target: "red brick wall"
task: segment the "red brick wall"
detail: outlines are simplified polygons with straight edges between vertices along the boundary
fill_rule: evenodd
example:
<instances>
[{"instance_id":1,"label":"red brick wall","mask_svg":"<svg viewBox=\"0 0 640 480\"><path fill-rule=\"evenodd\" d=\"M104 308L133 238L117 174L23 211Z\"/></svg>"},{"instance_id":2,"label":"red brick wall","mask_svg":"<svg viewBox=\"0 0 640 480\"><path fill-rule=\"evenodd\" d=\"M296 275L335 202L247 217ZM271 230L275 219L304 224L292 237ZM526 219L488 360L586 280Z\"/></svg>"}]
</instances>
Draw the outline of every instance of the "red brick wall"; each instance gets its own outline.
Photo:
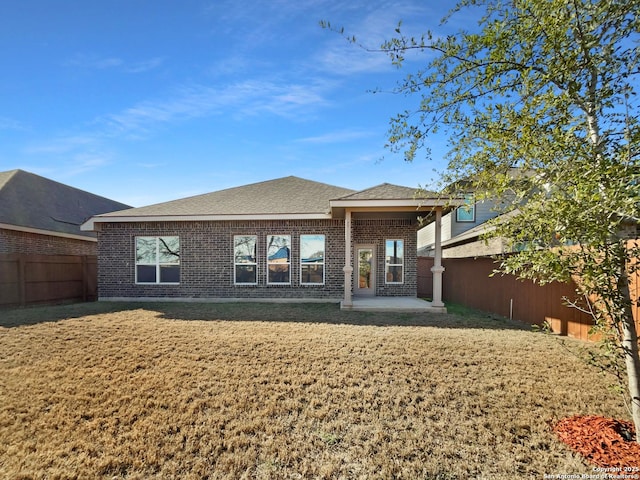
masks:
<instances>
[{"instance_id":1,"label":"red brick wall","mask_svg":"<svg viewBox=\"0 0 640 480\"><path fill-rule=\"evenodd\" d=\"M99 298L123 297L223 298L310 298L339 300L344 295L344 220L315 220L257 221L204 222L161 222L101 224L99 233L98 270ZM378 248L379 295L416 295L416 227L410 221L392 220L355 220L353 242L358 243L375 243ZM135 285L135 236L171 236L180 236L181 260L180 285ZM301 234L326 234L325 255L325 285L300 285L299 242ZM273 234L292 235L291 285L268 285L266 281L266 236ZM236 286L233 282L233 235L257 235L258 284ZM405 238L405 285L384 285L384 242L384 238Z\"/></svg>"},{"instance_id":2,"label":"red brick wall","mask_svg":"<svg viewBox=\"0 0 640 480\"><path fill-rule=\"evenodd\" d=\"M376 296L416 296L417 290L417 266L416 262L417 242L417 236L416 223L406 219L355 219L351 222L353 227L352 242L352 251L355 244L372 244L376 246L376 266L375 270L376 276ZM385 239L404 239L404 255L405 267L403 284L385 284L385 243Z\"/></svg>"},{"instance_id":3,"label":"red brick wall","mask_svg":"<svg viewBox=\"0 0 640 480\"><path fill-rule=\"evenodd\" d=\"M86 241L54 236L45 235L4 229L0 229L0 254L8 254L12 253L50 255L97 255L97 243L93 241Z\"/></svg>"},{"instance_id":4,"label":"red brick wall","mask_svg":"<svg viewBox=\"0 0 640 480\"><path fill-rule=\"evenodd\" d=\"M99 262L98 269L99 297L243 298L342 298L343 282L344 249L338 247L344 244L344 223L336 220L310 220L306 221L192 222L158 222L122 224L103 224L99 233ZM181 262L180 285L135 285L135 236L171 236L180 236ZM299 249L299 235L315 233L326 235L325 258L325 285L310 285L300 286ZM266 236L272 234L291 235L292 246L291 269L291 285L266 285ZM257 235L258 284L234 286L233 235Z\"/></svg>"}]
</instances>

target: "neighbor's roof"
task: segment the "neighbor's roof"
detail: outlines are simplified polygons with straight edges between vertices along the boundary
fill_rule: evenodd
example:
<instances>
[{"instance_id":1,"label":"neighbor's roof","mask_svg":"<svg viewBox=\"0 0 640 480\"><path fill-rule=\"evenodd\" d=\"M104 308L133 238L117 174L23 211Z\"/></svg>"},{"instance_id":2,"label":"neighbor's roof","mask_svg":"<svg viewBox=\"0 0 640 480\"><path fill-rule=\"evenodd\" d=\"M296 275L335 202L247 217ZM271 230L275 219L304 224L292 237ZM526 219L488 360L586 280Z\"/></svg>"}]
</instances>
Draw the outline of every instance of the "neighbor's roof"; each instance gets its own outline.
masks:
<instances>
[{"instance_id":1,"label":"neighbor's roof","mask_svg":"<svg viewBox=\"0 0 640 480\"><path fill-rule=\"evenodd\" d=\"M66 236L79 236L91 238L95 236L92 232L80 231L80 225L93 215L129 208L129 206L22 170L0 171L0 228L23 230L46 234L51 233Z\"/></svg>"}]
</instances>

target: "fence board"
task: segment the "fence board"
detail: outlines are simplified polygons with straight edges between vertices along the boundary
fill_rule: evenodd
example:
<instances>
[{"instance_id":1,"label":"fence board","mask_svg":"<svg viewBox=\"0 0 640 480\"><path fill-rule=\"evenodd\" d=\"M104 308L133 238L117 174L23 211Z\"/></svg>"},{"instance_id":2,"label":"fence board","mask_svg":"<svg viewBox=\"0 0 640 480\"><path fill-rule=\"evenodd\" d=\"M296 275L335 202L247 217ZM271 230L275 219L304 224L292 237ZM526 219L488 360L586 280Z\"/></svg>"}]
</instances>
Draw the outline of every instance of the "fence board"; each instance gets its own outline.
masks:
<instances>
[{"instance_id":1,"label":"fence board","mask_svg":"<svg viewBox=\"0 0 640 480\"><path fill-rule=\"evenodd\" d=\"M46 255L2 254L0 258L0 306L36 304L73 300L95 300L97 296L97 256Z\"/></svg>"},{"instance_id":2,"label":"fence board","mask_svg":"<svg viewBox=\"0 0 640 480\"><path fill-rule=\"evenodd\" d=\"M490 275L497 266L491 258L446 258L442 260L445 271L443 275L443 301L457 303L480 310L493 313L531 324L541 325L546 321L550 324L554 332L585 340L596 340L588 334L593 318L577 309L566 306L565 297L573 301L576 295L574 282L569 284L553 283L541 286L527 280L522 281L511 275ZM420 281L421 277L431 276L430 269L433 265L433 258L421 256L418 260L418 295L424 297L432 297L432 284L426 280ZM634 317L639 328L640 316L638 301L640 292L640 273L636 273L631 279L631 292L633 300Z\"/></svg>"}]
</instances>

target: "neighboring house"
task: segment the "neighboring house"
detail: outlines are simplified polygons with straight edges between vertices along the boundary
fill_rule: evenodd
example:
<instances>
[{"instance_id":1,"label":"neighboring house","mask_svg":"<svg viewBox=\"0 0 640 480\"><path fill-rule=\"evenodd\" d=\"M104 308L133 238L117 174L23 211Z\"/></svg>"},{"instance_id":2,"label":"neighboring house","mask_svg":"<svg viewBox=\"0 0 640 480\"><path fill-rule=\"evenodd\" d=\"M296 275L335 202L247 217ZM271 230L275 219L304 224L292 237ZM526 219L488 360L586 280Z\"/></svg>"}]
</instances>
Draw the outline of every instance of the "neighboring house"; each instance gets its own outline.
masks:
<instances>
[{"instance_id":1,"label":"neighboring house","mask_svg":"<svg viewBox=\"0 0 640 480\"><path fill-rule=\"evenodd\" d=\"M500 221L518 213L518 209L511 210L507 213L503 213L510 201L488 200L476 201L471 193L465 193L465 205L459 207L442 217L441 226L441 249L443 258L459 258L498 255L514 251L505 239L500 237L484 238L485 234L494 229L493 222L487 223L488 221L498 217ZM436 231L435 222L432 221L418 231L418 257L431 257L435 256ZM623 238L634 239L639 237L640 225L636 219L626 219L621 223L619 235Z\"/></svg>"},{"instance_id":2,"label":"neighboring house","mask_svg":"<svg viewBox=\"0 0 640 480\"><path fill-rule=\"evenodd\" d=\"M387 184L357 191L290 176L154 205L95 216L83 225L83 229L98 233L99 299L161 298L308 299L342 300L345 308L352 306L352 296L417 296L417 232L419 216L439 217L450 209L435 193L416 198L416 189ZM434 271L434 284L440 282L441 269ZM433 305L441 308L441 298L434 294Z\"/></svg>"},{"instance_id":3,"label":"neighboring house","mask_svg":"<svg viewBox=\"0 0 640 480\"><path fill-rule=\"evenodd\" d=\"M0 171L0 254L14 253L56 255L97 255L97 240L95 233L81 230L80 225L89 218L94 215L130 208L124 204L71 187L22 170Z\"/></svg>"},{"instance_id":4,"label":"neighboring house","mask_svg":"<svg viewBox=\"0 0 640 480\"><path fill-rule=\"evenodd\" d=\"M502 239L492 239L486 241L480 237L485 230L485 222L500 215L499 202L490 200L476 201L472 193L466 193L465 198L465 205L458 207L453 211L443 216L441 224L442 232L441 237L443 258L483 256L504 253L504 245ZM435 225L432 221L418 231L418 256L435 256Z\"/></svg>"}]
</instances>

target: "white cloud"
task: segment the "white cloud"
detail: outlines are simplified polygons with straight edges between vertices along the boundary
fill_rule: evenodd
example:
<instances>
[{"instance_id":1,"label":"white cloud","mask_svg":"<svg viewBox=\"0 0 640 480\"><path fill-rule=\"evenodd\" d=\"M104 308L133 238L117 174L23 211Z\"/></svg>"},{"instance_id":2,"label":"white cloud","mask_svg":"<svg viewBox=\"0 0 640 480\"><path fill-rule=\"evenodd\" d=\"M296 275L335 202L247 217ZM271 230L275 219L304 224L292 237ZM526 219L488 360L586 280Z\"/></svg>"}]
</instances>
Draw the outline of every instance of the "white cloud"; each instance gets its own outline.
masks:
<instances>
[{"instance_id":1,"label":"white cloud","mask_svg":"<svg viewBox=\"0 0 640 480\"><path fill-rule=\"evenodd\" d=\"M23 131L27 130L26 126L20 122L16 120L6 117L0 117L0 130Z\"/></svg>"},{"instance_id":2,"label":"white cloud","mask_svg":"<svg viewBox=\"0 0 640 480\"><path fill-rule=\"evenodd\" d=\"M150 162L142 163L139 162L134 165L141 168L150 169L154 169L167 166L167 162L153 163Z\"/></svg>"},{"instance_id":3,"label":"white cloud","mask_svg":"<svg viewBox=\"0 0 640 480\"><path fill-rule=\"evenodd\" d=\"M71 162L68 165L67 173L70 175L76 175L87 171L91 171L111 163L111 156L103 152L82 152L74 155Z\"/></svg>"},{"instance_id":4,"label":"white cloud","mask_svg":"<svg viewBox=\"0 0 640 480\"><path fill-rule=\"evenodd\" d=\"M208 69L208 71L212 77L216 78L224 76L244 74L256 69L256 60L252 59L237 54L233 56L226 57L213 63Z\"/></svg>"},{"instance_id":5,"label":"white cloud","mask_svg":"<svg viewBox=\"0 0 640 480\"><path fill-rule=\"evenodd\" d=\"M280 116L290 116L301 110L326 104L323 94L328 85L320 83L306 85L300 84L280 84L272 81L248 80L220 87L196 85L178 89L174 95L167 98L154 101L145 101L117 113L105 116L101 120L106 126L108 135L145 135L160 125L208 116L226 114L233 111L236 116L252 116L265 112Z\"/></svg>"},{"instance_id":6,"label":"white cloud","mask_svg":"<svg viewBox=\"0 0 640 480\"><path fill-rule=\"evenodd\" d=\"M154 69L162 65L164 61L164 57L156 57L150 59L134 63L130 65L125 67L125 71L129 73L143 73Z\"/></svg>"},{"instance_id":7,"label":"white cloud","mask_svg":"<svg viewBox=\"0 0 640 480\"><path fill-rule=\"evenodd\" d=\"M289 117L296 116L297 112L304 111L308 115L308 107L315 107L325 105L329 102L323 97L327 86L321 83L315 84L299 84L281 85L273 84L267 85L268 89L266 96L258 95L253 102L248 103L242 110L245 114L254 114L262 111L266 111L280 116Z\"/></svg>"},{"instance_id":8,"label":"white cloud","mask_svg":"<svg viewBox=\"0 0 640 480\"><path fill-rule=\"evenodd\" d=\"M99 169L112 163L113 155L107 151L100 135L95 133L89 133L84 135L74 135L60 136L50 141L28 146L23 149L22 153L39 161L46 157L48 162L55 165L54 169L50 172L61 178L71 177Z\"/></svg>"},{"instance_id":9,"label":"white cloud","mask_svg":"<svg viewBox=\"0 0 640 480\"><path fill-rule=\"evenodd\" d=\"M86 134L88 135L62 136L54 139L49 142L28 146L24 149L24 153L29 155L54 154L66 154L74 151L81 147L86 148L96 144L97 140L96 135Z\"/></svg>"},{"instance_id":10,"label":"white cloud","mask_svg":"<svg viewBox=\"0 0 640 480\"><path fill-rule=\"evenodd\" d=\"M329 144L347 142L358 139L370 137L377 134L373 132L359 130L345 130L341 131L331 132L325 134L311 137L307 137L298 139L297 142L301 143L320 144Z\"/></svg>"},{"instance_id":11,"label":"white cloud","mask_svg":"<svg viewBox=\"0 0 640 480\"><path fill-rule=\"evenodd\" d=\"M104 70L117 68L125 72L134 74L146 72L154 69L160 66L164 61L164 57L156 57L145 60L134 62L129 62L117 57L102 57L94 55L78 53L62 64L67 67L74 67L86 69Z\"/></svg>"},{"instance_id":12,"label":"white cloud","mask_svg":"<svg viewBox=\"0 0 640 480\"><path fill-rule=\"evenodd\" d=\"M422 7L400 1L392 4L385 2L370 5L366 15L356 18L352 16L346 18L352 23L339 24L331 21L333 30L344 28L344 36L335 31L327 30L328 40L322 49L317 52L314 58L314 63L319 70L331 72L336 75L349 75L361 73L375 73L394 70L388 55L379 51L382 44L394 36L398 22L402 21L402 30L405 35L418 37L425 32L426 28L421 20L430 19L436 22L440 20L433 18L428 6ZM414 54L410 52L407 56L413 58ZM351 37L355 37L355 43L350 41Z\"/></svg>"},{"instance_id":13,"label":"white cloud","mask_svg":"<svg viewBox=\"0 0 640 480\"><path fill-rule=\"evenodd\" d=\"M378 72L390 70L390 62L386 56L380 53L369 52L355 45L345 43L339 44L335 44L331 46L317 55L317 65L321 65L323 69L337 75L349 75L353 74Z\"/></svg>"},{"instance_id":14,"label":"white cloud","mask_svg":"<svg viewBox=\"0 0 640 480\"><path fill-rule=\"evenodd\" d=\"M121 66L125 62L121 59L116 57L99 57L91 55L81 54L80 53L75 55L70 59L63 63L64 66L71 67L76 67L92 69L104 69L117 67Z\"/></svg>"}]
</instances>

